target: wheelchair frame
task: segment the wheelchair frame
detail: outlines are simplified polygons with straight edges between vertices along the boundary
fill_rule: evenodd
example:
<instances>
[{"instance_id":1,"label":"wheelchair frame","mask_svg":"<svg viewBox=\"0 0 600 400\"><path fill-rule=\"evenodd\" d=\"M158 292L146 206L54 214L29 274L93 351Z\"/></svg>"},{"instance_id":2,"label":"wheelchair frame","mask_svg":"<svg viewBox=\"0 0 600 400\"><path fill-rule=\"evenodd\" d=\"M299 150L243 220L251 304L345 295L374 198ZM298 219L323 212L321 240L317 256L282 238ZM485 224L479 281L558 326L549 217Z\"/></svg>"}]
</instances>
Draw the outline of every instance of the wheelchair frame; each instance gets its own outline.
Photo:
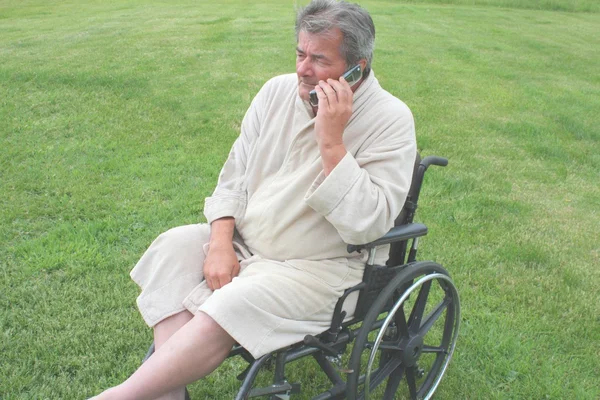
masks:
<instances>
[{"instance_id":1,"label":"wheelchair frame","mask_svg":"<svg viewBox=\"0 0 600 400\"><path fill-rule=\"evenodd\" d=\"M300 384L287 382L285 375L285 365L304 357L312 356L333 386L316 396L312 400L341 399L366 399L373 398L394 399L401 382L406 381L409 399L429 399L438 387L454 352L460 323L460 302L457 291L447 271L441 266L430 261L416 262L419 238L427 234L427 226L413 222L424 174L430 165L447 166L448 160L430 155L422 160L417 156L410 190L405 204L392 229L380 239L364 245L348 245L348 252L369 251L362 282L346 290L336 305L330 329L317 336L308 335L301 342L255 359L241 346L235 346L228 357L241 356L249 365L238 377L242 383L235 400L267 396L273 399L286 399L300 392ZM273 385L261 388L252 388L260 370L274 362ZM341 309L348 295L359 292L353 319L345 321L346 312ZM387 265L374 265L377 246L391 244ZM342 356L353 342L347 368L342 365ZM439 292L434 306L428 305L432 290ZM411 307L410 315L406 318L405 307ZM144 359L151 355L154 349L153 344ZM431 345L431 339L440 344Z\"/></svg>"}]
</instances>

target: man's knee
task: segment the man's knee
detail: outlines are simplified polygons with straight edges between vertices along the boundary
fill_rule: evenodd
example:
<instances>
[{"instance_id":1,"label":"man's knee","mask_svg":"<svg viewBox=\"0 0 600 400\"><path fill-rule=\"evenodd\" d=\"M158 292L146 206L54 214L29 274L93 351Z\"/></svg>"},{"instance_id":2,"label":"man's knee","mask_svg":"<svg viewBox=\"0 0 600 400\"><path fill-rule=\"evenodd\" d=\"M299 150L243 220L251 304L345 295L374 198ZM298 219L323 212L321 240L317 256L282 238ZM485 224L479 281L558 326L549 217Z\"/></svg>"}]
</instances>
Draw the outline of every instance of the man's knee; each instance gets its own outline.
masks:
<instances>
[{"instance_id":1,"label":"man's knee","mask_svg":"<svg viewBox=\"0 0 600 400\"><path fill-rule=\"evenodd\" d=\"M235 341L228 332L209 315L201 311L196 314L191 322L197 328L197 333L210 339L215 346L220 348L221 352L229 352L235 343Z\"/></svg>"}]
</instances>

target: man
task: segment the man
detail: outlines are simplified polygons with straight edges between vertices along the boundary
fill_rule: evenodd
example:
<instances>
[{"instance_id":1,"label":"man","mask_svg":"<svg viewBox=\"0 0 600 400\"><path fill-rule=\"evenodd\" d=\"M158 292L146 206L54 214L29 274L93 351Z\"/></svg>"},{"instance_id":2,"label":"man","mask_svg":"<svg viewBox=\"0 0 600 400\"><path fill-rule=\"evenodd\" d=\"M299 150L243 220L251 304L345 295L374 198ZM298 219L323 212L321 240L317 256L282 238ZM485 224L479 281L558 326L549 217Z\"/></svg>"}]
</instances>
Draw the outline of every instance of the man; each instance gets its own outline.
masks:
<instances>
[{"instance_id":1,"label":"man","mask_svg":"<svg viewBox=\"0 0 600 400\"><path fill-rule=\"evenodd\" d=\"M207 375L224 360L236 341L256 357L300 341L307 334L318 334L329 327L335 304L345 289L361 282L364 263L363 254L346 254L346 243L364 243L377 239L390 229L405 200L409 187L416 150L412 115L405 105L380 87L371 69L375 31L370 15L357 5L331 0L315 0L298 13L296 25L297 43L296 73L277 77L267 82L254 99L243 120L241 132L223 168L213 195L206 199L204 212L208 223L175 228L159 236L142 257L130 275L143 288L137 303L145 321L154 328L156 352L126 382L101 394L98 399L137 399L148 398L183 399L183 386ZM340 75L358 63L364 75L352 88ZM314 89L318 97L318 107L310 105L309 92Z\"/></svg>"}]
</instances>

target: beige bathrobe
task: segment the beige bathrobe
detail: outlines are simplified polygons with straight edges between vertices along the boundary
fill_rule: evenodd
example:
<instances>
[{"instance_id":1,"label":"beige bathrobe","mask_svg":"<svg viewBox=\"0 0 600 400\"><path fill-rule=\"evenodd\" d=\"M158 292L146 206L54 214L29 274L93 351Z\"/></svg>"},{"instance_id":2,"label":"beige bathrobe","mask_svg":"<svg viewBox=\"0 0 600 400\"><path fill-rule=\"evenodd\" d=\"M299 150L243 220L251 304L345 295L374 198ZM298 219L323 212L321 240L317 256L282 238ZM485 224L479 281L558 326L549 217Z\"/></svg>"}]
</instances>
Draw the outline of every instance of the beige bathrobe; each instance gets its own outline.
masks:
<instances>
[{"instance_id":1,"label":"beige bathrobe","mask_svg":"<svg viewBox=\"0 0 600 400\"><path fill-rule=\"evenodd\" d=\"M255 357L302 340L306 334L318 334L328 328L336 301L345 289L361 282L365 255L347 253L345 245L366 243L377 239L390 229L404 202L409 188L416 151L415 133L412 115L405 104L381 88L372 71L354 94L353 113L344 131L343 140L348 152L328 176L324 176L314 129L315 118L311 106L298 97L296 74L276 77L267 82L254 99L243 120L240 135L236 141L223 168L213 195L206 199L204 213L209 224L218 218L234 216L238 233L235 244L243 271L229 284L212 293L203 280L202 267L210 233L209 225L201 224L175 228L159 236L136 265L131 276L143 288L137 303L146 322L152 326L169 316L184 310L206 312Z\"/></svg>"}]
</instances>

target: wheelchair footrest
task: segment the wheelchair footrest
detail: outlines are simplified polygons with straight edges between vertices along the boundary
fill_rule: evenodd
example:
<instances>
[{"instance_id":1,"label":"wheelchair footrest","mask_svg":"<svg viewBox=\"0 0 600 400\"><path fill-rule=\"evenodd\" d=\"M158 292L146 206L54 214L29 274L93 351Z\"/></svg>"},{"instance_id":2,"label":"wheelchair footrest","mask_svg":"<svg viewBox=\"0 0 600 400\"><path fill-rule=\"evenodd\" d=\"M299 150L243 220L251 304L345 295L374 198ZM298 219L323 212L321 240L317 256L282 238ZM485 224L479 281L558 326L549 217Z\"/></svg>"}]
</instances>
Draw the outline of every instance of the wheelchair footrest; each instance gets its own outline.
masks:
<instances>
[{"instance_id":1,"label":"wheelchair footrest","mask_svg":"<svg viewBox=\"0 0 600 400\"><path fill-rule=\"evenodd\" d=\"M288 398L292 394L296 394L300 392L301 388L300 383L290 383L286 381L280 384L274 384L268 387L262 388L256 388L251 390L248 395L248 398L264 396L269 395L282 395L282 399Z\"/></svg>"}]
</instances>

